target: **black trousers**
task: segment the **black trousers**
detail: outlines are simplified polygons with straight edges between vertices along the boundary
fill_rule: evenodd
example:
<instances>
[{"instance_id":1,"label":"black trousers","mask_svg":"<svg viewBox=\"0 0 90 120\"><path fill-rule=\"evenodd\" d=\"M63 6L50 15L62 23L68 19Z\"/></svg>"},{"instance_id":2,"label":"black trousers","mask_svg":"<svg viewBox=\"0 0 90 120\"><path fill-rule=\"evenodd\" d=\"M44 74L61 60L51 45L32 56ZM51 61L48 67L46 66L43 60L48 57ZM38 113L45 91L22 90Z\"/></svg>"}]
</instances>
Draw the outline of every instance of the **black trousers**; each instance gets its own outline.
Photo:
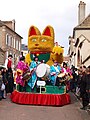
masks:
<instances>
[{"instance_id":1,"label":"black trousers","mask_svg":"<svg viewBox=\"0 0 90 120\"><path fill-rule=\"evenodd\" d=\"M83 107L85 107L89 104L89 100L88 93L87 92L83 94L82 97L82 103Z\"/></svg>"}]
</instances>

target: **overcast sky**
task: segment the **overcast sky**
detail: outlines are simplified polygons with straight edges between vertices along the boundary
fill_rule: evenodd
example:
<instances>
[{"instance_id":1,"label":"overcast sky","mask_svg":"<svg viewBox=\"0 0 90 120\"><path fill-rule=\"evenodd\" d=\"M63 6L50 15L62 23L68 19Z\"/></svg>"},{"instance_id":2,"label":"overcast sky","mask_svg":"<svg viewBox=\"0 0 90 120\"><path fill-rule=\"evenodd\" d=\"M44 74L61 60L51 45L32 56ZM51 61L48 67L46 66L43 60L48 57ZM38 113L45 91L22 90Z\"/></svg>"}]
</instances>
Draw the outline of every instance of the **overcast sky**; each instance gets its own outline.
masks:
<instances>
[{"instance_id":1,"label":"overcast sky","mask_svg":"<svg viewBox=\"0 0 90 120\"><path fill-rule=\"evenodd\" d=\"M0 19L3 21L8 21L14 19L15 19L16 23L16 32L23 37L23 39L22 43L27 44L28 38L28 31L30 26L33 25L39 28L40 31L42 32L47 25L51 25L54 29L55 33L55 41L58 41L60 45L64 46L65 50L65 55L67 54L68 46L68 36L70 35L72 36L73 29L78 23L78 7L80 0L0 0ZM86 17L90 12L90 0L81 0L86 3Z\"/></svg>"}]
</instances>

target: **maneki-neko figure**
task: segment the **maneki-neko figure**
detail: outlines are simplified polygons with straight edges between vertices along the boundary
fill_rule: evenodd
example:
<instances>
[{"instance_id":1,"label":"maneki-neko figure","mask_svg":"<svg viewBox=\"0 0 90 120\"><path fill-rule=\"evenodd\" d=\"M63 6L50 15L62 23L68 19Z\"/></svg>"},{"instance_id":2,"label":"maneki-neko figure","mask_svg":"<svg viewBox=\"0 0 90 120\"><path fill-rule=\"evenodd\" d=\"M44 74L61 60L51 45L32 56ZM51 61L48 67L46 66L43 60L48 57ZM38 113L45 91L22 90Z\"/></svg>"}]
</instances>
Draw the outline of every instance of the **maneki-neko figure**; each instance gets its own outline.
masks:
<instances>
[{"instance_id":1,"label":"maneki-neko figure","mask_svg":"<svg viewBox=\"0 0 90 120\"><path fill-rule=\"evenodd\" d=\"M38 28L34 26L31 26L29 30L28 37L28 48L30 51L30 53L26 55L26 61L29 65L30 63L33 59L34 56L38 56L39 61L45 60L45 64L46 63L51 66L53 64L53 60L57 60L57 62L62 63L63 61L63 48L62 48L59 46L54 46L54 30L51 26L47 26L44 30L42 34L40 32Z\"/></svg>"}]
</instances>

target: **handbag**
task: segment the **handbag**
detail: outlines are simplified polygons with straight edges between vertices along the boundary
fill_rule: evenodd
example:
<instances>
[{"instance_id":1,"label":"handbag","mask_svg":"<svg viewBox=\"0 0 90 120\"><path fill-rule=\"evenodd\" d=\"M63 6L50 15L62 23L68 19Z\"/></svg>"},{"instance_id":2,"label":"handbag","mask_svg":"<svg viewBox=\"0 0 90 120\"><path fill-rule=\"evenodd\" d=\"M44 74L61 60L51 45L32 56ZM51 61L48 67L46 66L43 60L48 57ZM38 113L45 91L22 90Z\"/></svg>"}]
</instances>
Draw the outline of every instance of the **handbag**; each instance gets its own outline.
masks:
<instances>
[{"instance_id":1,"label":"handbag","mask_svg":"<svg viewBox=\"0 0 90 120\"><path fill-rule=\"evenodd\" d=\"M4 83L2 83L1 88L2 91L5 90L5 86Z\"/></svg>"}]
</instances>

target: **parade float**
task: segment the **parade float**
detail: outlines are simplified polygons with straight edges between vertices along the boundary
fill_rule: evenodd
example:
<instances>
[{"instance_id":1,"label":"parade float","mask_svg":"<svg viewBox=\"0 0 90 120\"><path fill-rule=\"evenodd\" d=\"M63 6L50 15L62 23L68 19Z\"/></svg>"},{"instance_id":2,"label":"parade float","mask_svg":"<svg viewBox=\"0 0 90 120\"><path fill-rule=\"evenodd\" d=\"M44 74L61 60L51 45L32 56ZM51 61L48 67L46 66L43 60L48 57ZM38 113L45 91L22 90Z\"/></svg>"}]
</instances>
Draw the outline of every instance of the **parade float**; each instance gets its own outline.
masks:
<instances>
[{"instance_id":1,"label":"parade float","mask_svg":"<svg viewBox=\"0 0 90 120\"><path fill-rule=\"evenodd\" d=\"M40 32L38 28L34 26L31 26L28 33L28 48L29 52L26 56L25 60L28 65L30 66L31 63L35 57L38 57L38 60L42 62L37 66L35 70L37 78L36 84L34 88L30 87L29 84L26 85L26 89L24 93L23 88L22 88L21 92L19 89L20 85L18 83L16 86L16 90L12 93L11 98L12 102L20 104L37 105L55 106L62 106L70 103L70 96L67 92L66 94L66 86L64 85L60 86L50 85L52 84L47 84L48 82L49 76L48 78L50 71L50 66L54 65L53 64L53 61L56 60L60 65L63 61L63 53L64 51L62 47L58 45L58 43L55 44L54 37L54 30L52 26L47 26L44 30L42 34ZM32 78L32 74L30 74L30 75L29 81L32 82L32 81L30 78ZM28 80L26 81L28 82Z\"/></svg>"}]
</instances>

